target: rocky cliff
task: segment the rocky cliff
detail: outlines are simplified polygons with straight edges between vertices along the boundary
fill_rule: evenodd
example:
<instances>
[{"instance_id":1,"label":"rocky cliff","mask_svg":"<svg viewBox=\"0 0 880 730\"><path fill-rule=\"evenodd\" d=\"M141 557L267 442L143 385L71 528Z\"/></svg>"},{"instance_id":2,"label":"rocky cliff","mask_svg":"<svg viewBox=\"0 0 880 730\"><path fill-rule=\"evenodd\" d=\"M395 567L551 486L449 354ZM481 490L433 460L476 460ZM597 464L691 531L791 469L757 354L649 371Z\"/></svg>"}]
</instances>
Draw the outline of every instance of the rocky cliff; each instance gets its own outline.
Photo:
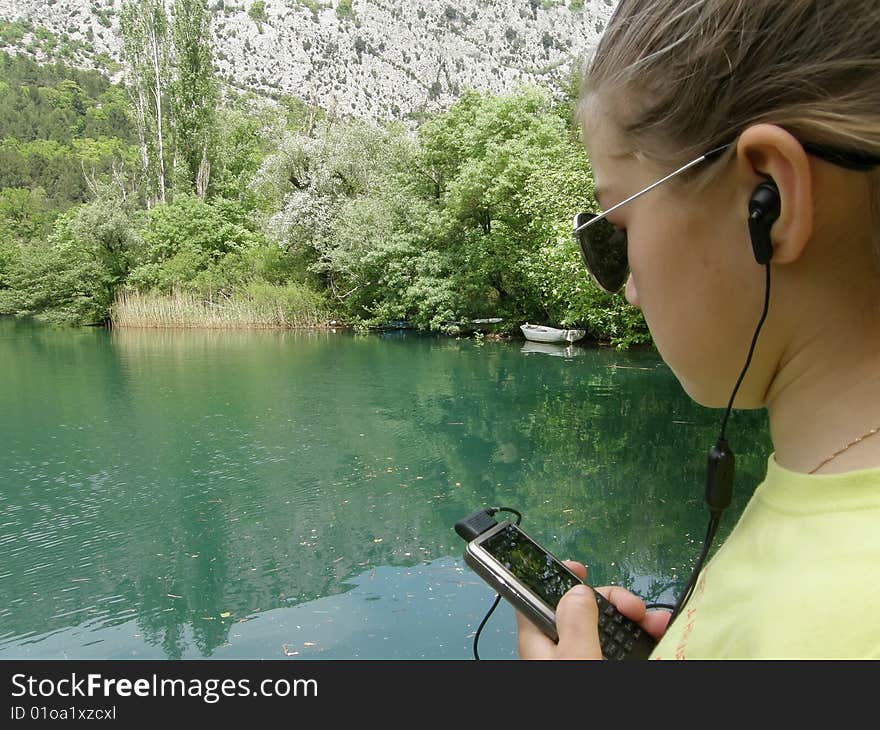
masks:
<instances>
[{"instance_id":1,"label":"rocky cliff","mask_svg":"<svg viewBox=\"0 0 880 730\"><path fill-rule=\"evenodd\" d=\"M466 87L497 93L513 90L522 83L537 83L557 89L564 89L599 37L613 9L615 0L209 0L215 64L218 74L231 85L267 94L289 93L342 114L377 120L412 118L447 107ZM83 67L103 67L119 74L121 40L117 19L122 0L0 0L0 19L4 20L0 49L45 60L59 59Z\"/></svg>"}]
</instances>

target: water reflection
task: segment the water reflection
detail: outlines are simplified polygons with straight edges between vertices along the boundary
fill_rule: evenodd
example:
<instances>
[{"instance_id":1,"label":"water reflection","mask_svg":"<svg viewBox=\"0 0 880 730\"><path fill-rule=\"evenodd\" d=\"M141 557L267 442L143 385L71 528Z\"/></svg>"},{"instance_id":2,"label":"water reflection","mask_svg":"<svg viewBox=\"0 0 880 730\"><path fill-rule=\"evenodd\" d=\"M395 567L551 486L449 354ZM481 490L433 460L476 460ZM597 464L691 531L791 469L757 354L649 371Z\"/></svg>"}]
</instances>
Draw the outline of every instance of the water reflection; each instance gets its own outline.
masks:
<instances>
[{"instance_id":1,"label":"water reflection","mask_svg":"<svg viewBox=\"0 0 880 730\"><path fill-rule=\"evenodd\" d=\"M257 656L278 659L453 659L470 656L474 632L494 598L459 559L443 558L406 568L383 566L369 569L347 581L348 591L300 604L278 607L241 617L225 616L214 619L226 629L225 641L216 646L210 656L217 659L248 659ZM107 627L88 623L20 641L15 655L32 659L161 659L167 656L165 648L148 639L139 620L128 620ZM484 659L515 657L515 622L511 608L500 606L481 638L481 655ZM195 635L196 624L181 625L178 657L186 659L203 657Z\"/></svg>"},{"instance_id":2,"label":"water reflection","mask_svg":"<svg viewBox=\"0 0 880 730\"><path fill-rule=\"evenodd\" d=\"M283 643L301 656L404 657L417 645L427 658L470 657L469 636L491 601L491 593L462 567L454 521L484 504L509 504L523 511L528 532L563 556L588 561L592 581L629 584L650 598L666 598L679 587L696 555L704 527L702 484L705 455L721 414L694 407L652 351L621 353L575 346L577 357L543 357L521 351L522 344L416 337L385 338L341 333L53 330L0 321L0 444L0 656L278 657ZM768 449L762 414L735 413L729 430L738 459L735 515L762 472ZM490 623L499 635L499 656L512 649L502 610ZM344 618L366 621L359 631L339 632Z\"/></svg>"},{"instance_id":3,"label":"water reflection","mask_svg":"<svg viewBox=\"0 0 880 730\"><path fill-rule=\"evenodd\" d=\"M545 343L526 341L519 350L524 354L536 353L569 358L584 354L587 352L583 347L571 344L567 345L552 343Z\"/></svg>"}]
</instances>

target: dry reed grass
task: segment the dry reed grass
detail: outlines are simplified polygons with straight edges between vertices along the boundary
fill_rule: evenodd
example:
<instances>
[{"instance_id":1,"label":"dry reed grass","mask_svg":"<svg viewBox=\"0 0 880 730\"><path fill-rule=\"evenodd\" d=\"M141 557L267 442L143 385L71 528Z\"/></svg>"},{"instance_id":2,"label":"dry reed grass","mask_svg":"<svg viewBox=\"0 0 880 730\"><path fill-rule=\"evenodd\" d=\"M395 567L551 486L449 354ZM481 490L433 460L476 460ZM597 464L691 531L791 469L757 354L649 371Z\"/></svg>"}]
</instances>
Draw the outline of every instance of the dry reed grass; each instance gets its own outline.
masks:
<instances>
[{"instance_id":1,"label":"dry reed grass","mask_svg":"<svg viewBox=\"0 0 880 730\"><path fill-rule=\"evenodd\" d=\"M333 316L317 294L297 285L275 286L260 283L232 296L203 296L193 293L178 291L171 293L125 291L119 294L111 308L110 316L112 327L193 328L231 329L236 328L318 328L330 326Z\"/></svg>"}]
</instances>

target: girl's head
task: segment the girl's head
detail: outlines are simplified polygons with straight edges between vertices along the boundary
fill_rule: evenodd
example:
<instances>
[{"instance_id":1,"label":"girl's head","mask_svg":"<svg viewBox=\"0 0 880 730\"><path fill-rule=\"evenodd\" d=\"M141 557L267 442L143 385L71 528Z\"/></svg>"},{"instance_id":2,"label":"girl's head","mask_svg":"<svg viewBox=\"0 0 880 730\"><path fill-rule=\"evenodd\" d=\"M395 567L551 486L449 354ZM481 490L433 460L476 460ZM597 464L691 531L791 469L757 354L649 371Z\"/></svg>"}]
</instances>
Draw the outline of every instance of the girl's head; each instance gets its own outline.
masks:
<instances>
[{"instance_id":1,"label":"girl's head","mask_svg":"<svg viewBox=\"0 0 880 730\"><path fill-rule=\"evenodd\" d=\"M748 198L759 183L771 177L780 189L782 213L772 232L774 276L771 312L754 366L737 405L758 407L771 398L776 374L816 334L811 325L834 327L834 319L858 308L876 328L880 312L880 171L858 171L807 151L815 144L841 153L843 157L880 157L880 3L869 0L620 0L586 73L578 113L592 161L600 205L607 208L710 149L736 140L724 155L620 208L609 220L628 232L631 274L626 296L642 308L660 351L693 397L709 405L724 405L761 311L764 277L751 252L747 223ZM815 306L818 320L805 322Z\"/></svg>"}]
</instances>

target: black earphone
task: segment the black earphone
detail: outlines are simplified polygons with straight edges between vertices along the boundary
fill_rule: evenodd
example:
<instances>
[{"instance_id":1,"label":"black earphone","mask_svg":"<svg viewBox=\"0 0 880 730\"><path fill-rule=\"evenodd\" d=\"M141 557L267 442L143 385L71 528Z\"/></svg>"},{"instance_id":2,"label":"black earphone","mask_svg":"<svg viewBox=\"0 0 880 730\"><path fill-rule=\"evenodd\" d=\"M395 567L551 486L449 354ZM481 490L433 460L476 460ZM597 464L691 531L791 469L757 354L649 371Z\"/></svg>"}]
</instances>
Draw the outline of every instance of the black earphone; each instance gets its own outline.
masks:
<instances>
[{"instance_id":1,"label":"black earphone","mask_svg":"<svg viewBox=\"0 0 880 730\"><path fill-rule=\"evenodd\" d=\"M779 191L775 183L769 179L757 186L751 196L748 208L748 225L753 252L757 263L765 267L765 292L763 312L754 333L746 361L732 392L722 423L720 435L708 453L705 501L710 513L710 519L701 553L686 585L672 611L670 623L678 616L694 590L699 573L708 554L723 512L731 504L735 466L735 455L726 440L726 428L736 395L750 365L759 335L768 313L770 297L771 262L773 251L770 232L773 225L781 214L781 203Z\"/></svg>"},{"instance_id":2,"label":"black earphone","mask_svg":"<svg viewBox=\"0 0 880 730\"><path fill-rule=\"evenodd\" d=\"M778 188L771 179L757 186L753 192L749 202L748 211L748 223L752 246L756 261L762 265L768 264L772 257L772 245L770 235L770 230L781 213L781 204Z\"/></svg>"}]
</instances>

